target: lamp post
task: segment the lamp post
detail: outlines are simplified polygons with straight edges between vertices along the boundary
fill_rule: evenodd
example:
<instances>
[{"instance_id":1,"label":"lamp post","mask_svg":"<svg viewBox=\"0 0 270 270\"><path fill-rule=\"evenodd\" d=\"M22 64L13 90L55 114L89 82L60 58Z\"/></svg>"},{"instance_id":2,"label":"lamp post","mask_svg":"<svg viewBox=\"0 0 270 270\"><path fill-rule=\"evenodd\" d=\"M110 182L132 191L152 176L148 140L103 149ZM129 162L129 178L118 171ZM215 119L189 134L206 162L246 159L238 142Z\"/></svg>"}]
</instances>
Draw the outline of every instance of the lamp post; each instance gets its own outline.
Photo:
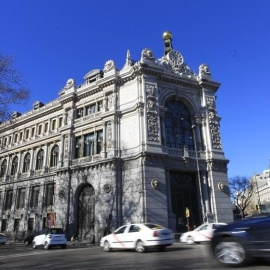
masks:
<instances>
[{"instance_id":1,"label":"lamp post","mask_svg":"<svg viewBox=\"0 0 270 270\"><path fill-rule=\"evenodd\" d=\"M200 199L202 210L203 222L207 217L205 215L205 211L203 199L203 196L201 182L200 171L198 158L197 147L197 143L195 131L196 125L192 125L192 129L194 141L195 156L196 160L196 165L197 173L199 188L200 195Z\"/></svg>"},{"instance_id":2,"label":"lamp post","mask_svg":"<svg viewBox=\"0 0 270 270\"><path fill-rule=\"evenodd\" d=\"M68 167L68 171L67 169L68 175L68 186L67 203L67 207L66 224L66 234L69 240L70 236L69 220L70 212L70 198L71 182L71 169L69 165Z\"/></svg>"}]
</instances>

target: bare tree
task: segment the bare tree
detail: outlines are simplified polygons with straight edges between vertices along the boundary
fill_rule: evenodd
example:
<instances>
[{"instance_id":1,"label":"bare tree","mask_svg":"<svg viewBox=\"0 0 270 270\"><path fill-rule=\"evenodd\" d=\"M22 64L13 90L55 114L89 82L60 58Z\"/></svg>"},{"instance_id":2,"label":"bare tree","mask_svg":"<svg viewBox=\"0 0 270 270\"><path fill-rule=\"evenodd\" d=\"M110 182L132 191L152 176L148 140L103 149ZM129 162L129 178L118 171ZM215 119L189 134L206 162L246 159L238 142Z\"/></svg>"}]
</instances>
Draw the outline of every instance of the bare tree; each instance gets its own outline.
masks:
<instances>
[{"instance_id":1,"label":"bare tree","mask_svg":"<svg viewBox=\"0 0 270 270\"><path fill-rule=\"evenodd\" d=\"M249 178L242 176L236 176L229 179L230 193L231 198L236 207L240 210L243 219L245 219L245 212L251 201L254 189L254 183L250 182Z\"/></svg>"},{"instance_id":2,"label":"bare tree","mask_svg":"<svg viewBox=\"0 0 270 270\"><path fill-rule=\"evenodd\" d=\"M29 90L25 86L25 82L22 80L21 75L13 66L13 57L9 56L4 56L0 51L0 121L6 121L10 115L11 105L16 104L25 104L29 97Z\"/></svg>"}]
</instances>

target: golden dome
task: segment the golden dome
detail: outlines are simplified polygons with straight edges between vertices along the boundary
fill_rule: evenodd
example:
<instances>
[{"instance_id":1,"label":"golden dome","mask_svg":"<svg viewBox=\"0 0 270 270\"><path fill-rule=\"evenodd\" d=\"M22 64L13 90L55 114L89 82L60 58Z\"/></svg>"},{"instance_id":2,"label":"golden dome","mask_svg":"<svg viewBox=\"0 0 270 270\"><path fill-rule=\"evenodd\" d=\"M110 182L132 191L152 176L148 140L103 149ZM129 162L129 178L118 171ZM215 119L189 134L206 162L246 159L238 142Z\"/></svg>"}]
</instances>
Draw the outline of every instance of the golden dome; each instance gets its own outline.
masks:
<instances>
[{"instance_id":1,"label":"golden dome","mask_svg":"<svg viewBox=\"0 0 270 270\"><path fill-rule=\"evenodd\" d=\"M168 39L172 39L172 33L168 31L165 31L163 34L163 38L164 40Z\"/></svg>"}]
</instances>

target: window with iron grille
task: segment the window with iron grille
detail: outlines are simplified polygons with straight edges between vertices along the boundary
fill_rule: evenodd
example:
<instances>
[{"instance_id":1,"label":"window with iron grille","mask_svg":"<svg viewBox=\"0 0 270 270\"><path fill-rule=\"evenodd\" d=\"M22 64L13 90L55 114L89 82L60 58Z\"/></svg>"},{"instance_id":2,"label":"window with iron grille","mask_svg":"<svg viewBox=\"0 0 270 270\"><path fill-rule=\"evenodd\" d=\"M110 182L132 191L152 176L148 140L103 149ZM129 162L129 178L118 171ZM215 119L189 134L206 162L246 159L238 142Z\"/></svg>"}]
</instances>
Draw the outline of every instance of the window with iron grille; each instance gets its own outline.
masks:
<instances>
[{"instance_id":1,"label":"window with iron grille","mask_svg":"<svg viewBox=\"0 0 270 270\"><path fill-rule=\"evenodd\" d=\"M5 209L6 210L10 210L12 205L13 191L11 190L7 190L6 194Z\"/></svg>"},{"instance_id":2,"label":"window with iron grille","mask_svg":"<svg viewBox=\"0 0 270 270\"><path fill-rule=\"evenodd\" d=\"M103 131L101 130L84 135L83 137L77 137L76 140L76 145L75 158L85 157L94 155L100 153L102 149L103 137Z\"/></svg>"},{"instance_id":3,"label":"window with iron grille","mask_svg":"<svg viewBox=\"0 0 270 270\"><path fill-rule=\"evenodd\" d=\"M28 170L29 172L30 166L30 160L31 156L30 153L27 153L24 158L23 165L23 173L27 172Z\"/></svg>"},{"instance_id":4,"label":"window with iron grille","mask_svg":"<svg viewBox=\"0 0 270 270\"><path fill-rule=\"evenodd\" d=\"M4 232L6 230L7 226L7 219L3 219L2 222L1 228L1 232Z\"/></svg>"},{"instance_id":5,"label":"window with iron grille","mask_svg":"<svg viewBox=\"0 0 270 270\"><path fill-rule=\"evenodd\" d=\"M25 205L25 198L26 190L25 188L21 188L21 190L20 188L18 192L17 205L17 209L23 209Z\"/></svg>"},{"instance_id":6,"label":"window with iron grille","mask_svg":"<svg viewBox=\"0 0 270 270\"><path fill-rule=\"evenodd\" d=\"M44 151L44 150L41 149L38 153L37 155L36 166L36 170L41 170L43 167Z\"/></svg>"},{"instance_id":7,"label":"window with iron grille","mask_svg":"<svg viewBox=\"0 0 270 270\"><path fill-rule=\"evenodd\" d=\"M17 173L18 165L18 157L17 156L13 159L11 169L11 175L15 175Z\"/></svg>"},{"instance_id":8,"label":"window with iron grille","mask_svg":"<svg viewBox=\"0 0 270 270\"><path fill-rule=\"evenodd\" d=\"M166 145L171 148L177 148L182 149L187 146L189 150L194 150L194 144L191 118L189 110L185 104L179 101L171 100L165 104L166 110L165 123Z\"/></svg>"},{"instance_id":9,"label":"window with iron grille","mask_svg":"<svg viewBox=\"0 0 270 270\"><path fill-rule=\"evenodd\" d=\"M56 144L56 146L54 146L51 152L51 154L50 167L54 167L57 166L59 155L59 148Z\"/></svg>"},{"instance_id":10,"label":"window with iron grille","mask_svg":"<svg viewBox=\"0 0 270 270\"><path fill-rule=\"evenodd\" d=\"M33 186L31 189L31 198L30 205L31 209L33 207L38 207L39 198L40 186Z\"/></svg>"},{"instance_id":11,"label":"window with iron grille","mask_svg":"<svg viewBox=\"0 0 270 270\"><path fill-rule=\"evenodd\" d=\"M46 199L45 204L46 206L50 206L53 205L54 189L54 183L49 183L51 184L47 184L46 187L46 196L45 201Z\"/></svg>"},{"instance_id":12,"label":"window with iron grille","mask_svg":"<svg viewBox=\"0 0 270 270\"><path fill-rule=\"evenodd\" d=\"M7 160L6 159L2 162L1 166L0 177L2 177L6 174L7 164Z\"/></svg>"},{"instance_id":13,"label":"window with iron grille","mask_svg":"<svg viewBox=\"0 0 270 270\"><path fill-rule=\"evenodd\" d=\"M20 219L15 219L14 222L14 231L18 231L19 229Z\"/></svg>"}]
</instances>

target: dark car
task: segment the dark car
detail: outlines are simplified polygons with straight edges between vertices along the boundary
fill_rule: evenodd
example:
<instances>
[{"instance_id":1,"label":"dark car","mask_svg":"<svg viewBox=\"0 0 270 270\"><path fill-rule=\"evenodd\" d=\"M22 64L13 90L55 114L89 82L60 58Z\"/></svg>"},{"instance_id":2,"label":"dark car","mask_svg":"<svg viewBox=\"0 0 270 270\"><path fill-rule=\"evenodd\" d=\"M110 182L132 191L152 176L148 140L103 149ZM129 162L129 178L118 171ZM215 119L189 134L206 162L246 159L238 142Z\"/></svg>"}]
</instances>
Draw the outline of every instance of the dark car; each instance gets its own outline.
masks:
<instances>
[{"instance_id":1,"label":"dark car","mask_svg":"<svg viewBox=\"0 0 270 270\"><path fill-rule=\"evenodd\" d=\"M40 234L40 232L33 232L33 233L27 236L24 240L24 245L27 246L31 244L32 244L32 242L35 236L36 236Z\"/></svg>"},{"instance_id":2,"label":"dark car","mask_svg":"<svg viewBox=\"0 0 270 270\"><path fill-rule=\"evenodd\" d=\"M212 241L211 243L214 256L221 263L225 265L237 266L241 266L245 264L253 258L270 257L270 215L265 215L263 216L259 216L253 217L218 228L214 231Z\"/></svg>"}]
</instances>

